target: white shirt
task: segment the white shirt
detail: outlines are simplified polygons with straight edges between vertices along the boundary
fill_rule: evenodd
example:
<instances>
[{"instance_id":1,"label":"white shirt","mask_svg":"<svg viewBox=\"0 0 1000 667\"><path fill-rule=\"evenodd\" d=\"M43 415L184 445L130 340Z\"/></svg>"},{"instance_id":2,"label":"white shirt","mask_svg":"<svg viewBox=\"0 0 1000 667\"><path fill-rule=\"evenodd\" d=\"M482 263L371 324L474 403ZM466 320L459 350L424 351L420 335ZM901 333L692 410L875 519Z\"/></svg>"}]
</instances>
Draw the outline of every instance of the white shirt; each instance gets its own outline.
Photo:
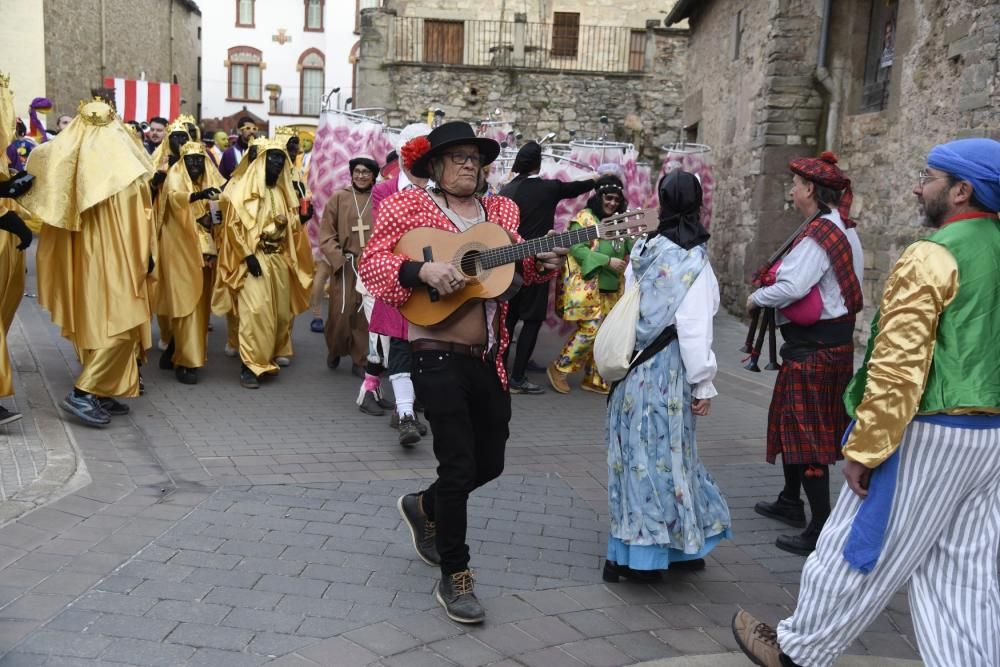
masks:
<instances>
[{"instance_id":1,"label":"white shirt","mask_svg":"<svg viewBox=\"0 0 1000 667\"><path fill-rule=\"evenodd\" d=\"M753 302L762 307L784 308L804 298L814 285L818 286L823 306L820 319L825 320L837 318L847 314L847 308L828 255L816 241L806 237L796 245L782 260L773 285L758 289L752 295ZM846 235L852 250L852 263L860 285L863 280L864 262L862 245L855 229L846 228L838 212L834 210L822 217L836 224ZM778 325L787 323L788 319L778 312L776 321Z\"/></svg>"},{"instance_id":2,"label":"white shirt","mask_svg":"<svg viewBox=\"0 0 1000 667\"><path fill-rule=\"evenodd\" d=\"M709 399L718 394L713 382L718 369L716 357L712 348L714 328L713 321L720 305L719 284L710 264L707 262L685 295L672 320L668 323L676 326L679 347L687 381L692 387L692 397L696 399ZM629 288L635 278L630 261L625 274L625 289Z\"/></svg>"}]
</instances>

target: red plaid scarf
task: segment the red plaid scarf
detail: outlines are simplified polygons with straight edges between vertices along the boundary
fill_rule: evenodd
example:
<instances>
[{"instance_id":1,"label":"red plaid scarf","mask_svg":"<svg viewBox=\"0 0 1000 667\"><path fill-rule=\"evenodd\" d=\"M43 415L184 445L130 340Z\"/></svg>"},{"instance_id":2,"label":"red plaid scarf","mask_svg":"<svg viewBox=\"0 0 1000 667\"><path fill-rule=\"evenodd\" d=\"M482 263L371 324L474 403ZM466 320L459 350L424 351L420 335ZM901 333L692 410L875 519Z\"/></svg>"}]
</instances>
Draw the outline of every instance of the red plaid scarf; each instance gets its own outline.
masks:
<instances>
[{"instance_id":1,"label":"red plaid scarf","mask_svg":"<svg viewBox=\"0 0 1000 667\"><path fill-rule=\"evenodd\" d=\"M794 243L792 248L805 238L811 238L822 247L828 256L848 311L848 317L861 311L863 307L863 296L862 289L854 269L852 247L845 233L833 222L822 217L816 217L806 228Z\"/></svg>"}]
</instances>

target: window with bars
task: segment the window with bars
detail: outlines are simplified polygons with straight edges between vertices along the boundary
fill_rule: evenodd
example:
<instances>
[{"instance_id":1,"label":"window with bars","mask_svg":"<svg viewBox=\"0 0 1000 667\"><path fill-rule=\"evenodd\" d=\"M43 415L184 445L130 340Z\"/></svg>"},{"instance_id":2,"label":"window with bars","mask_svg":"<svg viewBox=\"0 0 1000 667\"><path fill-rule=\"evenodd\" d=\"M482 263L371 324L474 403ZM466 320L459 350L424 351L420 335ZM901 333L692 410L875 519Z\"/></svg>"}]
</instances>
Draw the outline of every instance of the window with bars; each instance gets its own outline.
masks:
<instances>
[{"instance_id":1,"label":"window with bars","mask_svg":"<svg viewBox=\"0 0 1000 667\"><path fill-rule=\"evenodd\" d=\"M553 16L552 33L552 42L551 55L562 57L576 57L578 52L580 25L580 14L575 12L555 12Z\"/></svg>"},{"instance_id":2,"label":"window with bars","mask_svg":"<svg viewBox=\"0 0 1000 667\"><path fill-rule=\"evenodd\" d=\"M255 27L255 0L236 0L236 27Z\"/></svg>"},{"instance_id":3,"label":"window with bars","mask_svg":"<svg viewBox=\"0 0 1000 667\"><path fill-rule=\"evenodd\" d=\"M324 28L323 19L324 0L305 0L305 25L304 30L322 32Z\"/></svg>"},{"instance_id":4,"label":"window with bars","mask_svg":"<svg viewBox=\"0 0 1000 667\"><path fill-rule=\"evenodd\" d=\"M232 100L262 102L262 58L261 51L252 47L242 46L230 48L227 61L229 74L228 99Z\"/></svg>"},{"instance_id":5,"label":"window with bars","mask_svg":"<svg viewBox=\"0 0 1000 667\"><path fill-rule=\"evenodd\" d=\"M889 89L895 53L896 18L898 3L894 0L871 0L871 8L863 84L860 108L861 112L881 111L887 107L889 99Z\"/></svg>"},{"instance_id":6,"label":"window with bars","mask_svg":"<svg viewBox=\"0 0 1000 667\"><path fill-rule=\"evenodd\" d=\"M318 116L321 110L324 85L324 77L325 59L322 53L315 49L310 49L303 53L299 60L301 94L300 99L300 114Z\"/></svg>"}]
</instances>

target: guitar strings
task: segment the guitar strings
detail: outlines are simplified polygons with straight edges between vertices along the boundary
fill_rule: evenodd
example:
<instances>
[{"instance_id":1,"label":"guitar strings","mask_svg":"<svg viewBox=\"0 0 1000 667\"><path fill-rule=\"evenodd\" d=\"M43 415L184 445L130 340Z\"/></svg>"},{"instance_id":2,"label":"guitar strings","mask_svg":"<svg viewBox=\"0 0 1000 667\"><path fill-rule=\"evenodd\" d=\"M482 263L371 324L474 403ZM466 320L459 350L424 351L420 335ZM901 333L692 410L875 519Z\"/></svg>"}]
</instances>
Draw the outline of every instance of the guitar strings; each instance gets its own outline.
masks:
<instances>
[{"instance_id":1,"label":"guitar strings","mask_svg":"<svg viewBox=\"0 0 1000 667\"><path fill-rule=\"evenodd\" d=\"M561 241L565 238L569 245L574 245L581 242L597 238L603 229L620 221L642 215L643 211L637 211L616 216L600 222L596 225L574 230L569 230L553 236L545 236L497 248L487 249L479 254L479 265L487 269L524 259L539 252L550 250L556 246L556 242ZM466 257L452 258L447 263L461 270ZM626 225L626 232L618 236L630 236L629 229Z\"/></svg>"}]
</instances>

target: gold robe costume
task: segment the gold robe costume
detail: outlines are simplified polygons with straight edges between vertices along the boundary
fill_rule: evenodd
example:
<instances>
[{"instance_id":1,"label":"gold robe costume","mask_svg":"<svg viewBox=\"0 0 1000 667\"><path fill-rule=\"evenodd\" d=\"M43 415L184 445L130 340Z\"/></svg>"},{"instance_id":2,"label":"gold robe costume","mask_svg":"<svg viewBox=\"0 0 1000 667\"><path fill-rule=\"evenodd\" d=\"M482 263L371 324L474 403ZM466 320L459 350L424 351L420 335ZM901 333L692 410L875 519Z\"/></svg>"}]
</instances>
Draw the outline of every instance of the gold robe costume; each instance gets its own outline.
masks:
<instances>
[{"instance_id":1,"label":"gold robe costume","mask_svg":"<svg viewBox=\"0 0 1000 667\"><path fill-rule=\"evenodd\" d=\"M242 361L256 375L277 373L274 357L291 355L290 324L293 317L307 309L313 269L313 262L307 238L298 216L298 200L287 169L283 169L274 188L265 183L265 151L285 150L277 141L259 144L259 154L238 180L230 182L220 200L223 217L224 234L218 260L219 282L230 289L236 300L236 309L239 315L239 350ZM250 255L256 256L262 270L260 278L250 275L244 258Z\"/></svg>"},{"instance_id":2,"label":"gold robe costume","mask_svg":"<svg viewBox=\"0 0 1000 667\"><path fill-rule=\"evenodd\" d=\"M357 277L356 268L364 247L371 235L372 219L370 204L371 191L361 193L350 187L336 192L326 203L319 227L319 248L331 268L328 317L325 329L325 334L328 351L328 360L332 361L346 355L351 357L353 363L362 367L366 364L369 344L368 337L368 323L362 308L362 296L356 289Z\"/></svg>"},{"instance_id":3,"label":"gold robe costume","mask_svg":"<svg viewBox=\"0 0 1000 667\"><path fill-rule=\"evenodd\" d=\"M218 172L209 170L210 162L200 144L189 142L182 147L180 160L169 169L158 200L159 216L159 285L156 302L156 314L167 321L168 332L174 343L173 364L188 368L197 368L205 365L207 358L207 330L215 275L214 258L218 253L212 229L203 226L202 221L215 228L208 200L190 201L191 194L210 187L222 188L223 182ZM206 171L196 184L192 181L183 160L185 155L200 155L205 159Z\"/></svg>"},{"instance_id":4,"label":"gold robe costume","mask_svg":"<svg viewBox=\"0 0 1000 667\"><path fill-rule=\"evenodd\" d=\"M156 254L152 205L148 183L153 171L152 163L108 104L97 100L81 105L78 116L57 137L34 150L27 170L38 178L35 187L22 198L22 205L44 222L38 245L38 303L48 310L63 335L74 345L83 368L74 385L78 389L101 397L138 396L138 355L150 345L150 305L147 292L148 259Z\"/></svg>"},{"instance_id":5,"label":"gold robe costume","mask_svg":"<svg viewBox=\"0 0 1000 667\"><path fill-rule=\"evenodd\" d=\"M0 234L0 398L13 395L13 376L6 339L24 291L24 278L25 274L24 253L16 247L20 244L20 238L3 230ZM0 75L0 143L4 148L0 157L0 181L5 181L9 179L8 170L9 164L5 149L15 138L15 116L12 93L8 85L9 81L7 75ZM24 211L9 199L0 199L0 217L12 210L25 220Z\"/></svg>"}]
</instances>

